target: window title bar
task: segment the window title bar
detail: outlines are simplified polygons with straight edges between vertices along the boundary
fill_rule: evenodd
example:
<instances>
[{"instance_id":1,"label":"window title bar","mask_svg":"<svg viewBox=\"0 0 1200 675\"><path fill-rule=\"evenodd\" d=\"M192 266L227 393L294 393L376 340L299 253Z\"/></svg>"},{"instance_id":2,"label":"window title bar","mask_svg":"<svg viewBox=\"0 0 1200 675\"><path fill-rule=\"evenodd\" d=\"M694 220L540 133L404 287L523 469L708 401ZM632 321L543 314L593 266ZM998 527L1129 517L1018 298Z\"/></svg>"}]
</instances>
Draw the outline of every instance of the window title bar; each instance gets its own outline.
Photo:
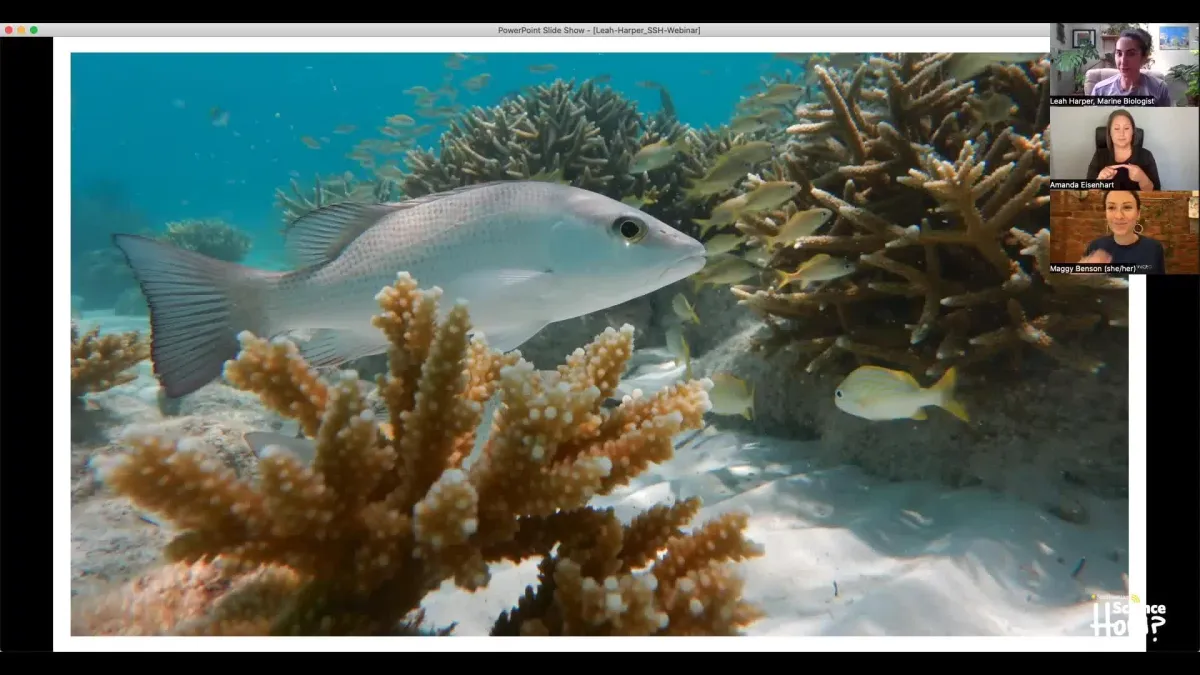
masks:
<instances>
[{"instance_id":1,"label":"window title bar","mask_svg":"<svg viewBox=\"0 0 1200 675\"><path fill-rule=\"evenodd\" d=\"M663 22L622 23L544 23L324 23L315 24L295 23L38 23L40 36L77 37L501 37L524 38L553 37L591 37L600 39L611 37L687 38L702 37L930 37L1046 37L1050 35L1050 24L1042 23L689 23ZM803 51L804 44L795 47Z\"/></svg>"}]
</instances>

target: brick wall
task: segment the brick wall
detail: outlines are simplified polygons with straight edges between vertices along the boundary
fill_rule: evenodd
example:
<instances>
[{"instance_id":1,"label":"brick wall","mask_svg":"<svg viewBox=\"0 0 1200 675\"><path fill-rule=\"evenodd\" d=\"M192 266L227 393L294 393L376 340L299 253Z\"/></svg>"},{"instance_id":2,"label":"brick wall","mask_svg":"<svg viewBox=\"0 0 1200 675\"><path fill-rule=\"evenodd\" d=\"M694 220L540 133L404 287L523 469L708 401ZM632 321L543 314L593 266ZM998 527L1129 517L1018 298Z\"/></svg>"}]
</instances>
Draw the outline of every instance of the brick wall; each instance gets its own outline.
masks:
<instances>
[{"instance_id":1,"label":"brick wall","mask_svg":"<svg viewBox=\"0 0 1200 675\"><path fill-rule=\"evenodd\" d=\"M1196 221L1189 220L1187 206L1191 192L1140 192L1141 208L1140 222L1145 228L1143 234L1161 242L1165 248L1167 270L1173 274L1200 274L1200 236L1195 232ZM1079 199L1077 191L1068 190L1052 190L1050 223L1051 235L1051 258L1053 262L1076 262L1083 257L1086 247L1092 240L1104 236L1107 232L1102 199L1103 191L1090 190L1084 199Z\"/></svg>"}]
</instances>

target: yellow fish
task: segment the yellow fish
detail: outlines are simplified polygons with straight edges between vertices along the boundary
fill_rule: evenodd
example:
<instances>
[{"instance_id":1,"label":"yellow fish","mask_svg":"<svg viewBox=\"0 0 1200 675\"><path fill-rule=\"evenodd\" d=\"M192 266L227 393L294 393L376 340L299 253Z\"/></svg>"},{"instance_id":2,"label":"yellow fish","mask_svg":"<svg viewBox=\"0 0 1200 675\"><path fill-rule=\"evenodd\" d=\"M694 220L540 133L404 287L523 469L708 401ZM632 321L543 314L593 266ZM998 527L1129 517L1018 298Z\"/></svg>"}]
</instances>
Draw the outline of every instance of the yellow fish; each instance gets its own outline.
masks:
<instances>
[{"instance_id":1,"label":"yellow fish","mask_svg":"<svg viewBox=\"0 0 1200 675\"><path fill-rule=\"evenodd\" d=\"M698 325L701 323L699 318L693 306L683 294L679 293L674 296L672 303L672 307L676 315L682 320L686 322L690 321Z\"/></svg>"},{"instance_id":2,"label":"yellow fish","mask_svg":"<svg viewBox=\"0 0 1200 675\"><path fill-rule=\"evenodd\" d=\"M681 137L673 143L664 138L656 142L645 145L633 156L628 169L628 173L633 174L643 173L667 166L672 163L679 152L687 150L689 146L685 137Z\"/></svg>"},{"instance_id":3,"label":"yellow fish","mask_svg":"<svg viewBox=\"0 0 1200 675\"><path fill-rule=\"evenodd\" d=\"M732 251L738 247L745 239L744 235L738 234L720 234L705 242L704 245L708 255L713 256Z\"/></svg>"},{"instance_id":4,"label":"yellow fish","mask_svg":"<svg viewBox=\"0 0 1200 675\"><path fill-rule=\"evenodd\" d=\"M759 274L762 270L753 264L735 255L722 254L710 257L705 267L690 277L694 291L698 292L706 284L715 286L726 284L736 284Z\"/></svg>"},{"instance_id":5,"label":"yellow fish","mask_svg":"<svg viewBox=\"0 0 1200 675\"><path fill-rule=\"evenodd\" d=\"M710 229L727 225L734 223L745 208L748 197L743 194L728 199L714 207L707 219L692 218L693 222L701 226L699 236L704 237Z\"/></svg>"},{"instance_id":6,"label":"yellow fish","mask_svg":"<svg viewBox=\"0 0 1200 675\"><path fill-rule=\"evenodd\" d=\"M970 422L966 409L954 398L957 378L955 367L950 368L936 384L924 389L909 373L876 366L861 366L845 378L835 391L834 400L836 407L845 412L868 420L927 419L926 406L935 406L943 408L964 422Z\"/></svg>"},{"instance_id":7,"label":"yellow fish","mask_svg":"<svg viewBox=\"0 0 1200 675\"><path fill-rule=\"evenodd\" d=\"M681 326L677 325L673 325L666 330L666 346L669 352L675 359L676 364L682 363L685 364L685 377L690 380L692 377L690 358L690 348L683 334Z\"/></svg>"},{"instance_id":8,"label":"yellow fish","mask_svg":"<svg viewBox=\"0 0 1200 675\"><path fill-rule=\"evenodd\" d=\"M795 212L781 227L777 235L768 239L771 246L778 244L784 246L790 245L800 238L810 236L826 222L832 215L832 210L825 208L814 208Z\"/></svg>"},{"instance_id":9,"label":"yellow fish","mask_svg":"<svg viewBox=\"0 0 1200 675\"><path fill-rule=\"evenodd\" d=\"M1047 57L1047 53L970 53L958 53L951 57L945 62L944 67L946 74L961 82L973 79L983 72L991 65L1000 65L1038 61Z\"/></svg>"},{"instance_id":10,"label":"yellow fish","mask_svg":"<svg viewBox=\"0 0 1200 675\"><path fill-rule=\"evenodd\" d=\"M759 184L751 191L745 195L744 211L759 211L775 209L793 198L801 189L798 183L787 181L772 181Z\"/></svg>"},{"instance_id":11,"label":"yellow fish","mask_svg":"<svg viewBox=\"0 0 1200 675\"><path fill-rule=\"evenodd\" d=\"M710 412L725 415L740 415L749 420L753 420L754 410L754 387L729 373L717 373L710 378L715 384L708 393L710 402L712 406Z\"/></svg>"},{"instance_id":12,"label":"yellow fish","mask_svg":"<svg viewBox=\"0 0 1200 675\"><path fill-rule=\"evenodd\" d=\"M796 271L789 273L778 271L780 283L776 290L782 290L794 282L809 283L820 281L829 281L840 278L854 272L856 268L855 263L843 258L830 256L821 252L803 263Z\"/></svg>"}]
</instances>

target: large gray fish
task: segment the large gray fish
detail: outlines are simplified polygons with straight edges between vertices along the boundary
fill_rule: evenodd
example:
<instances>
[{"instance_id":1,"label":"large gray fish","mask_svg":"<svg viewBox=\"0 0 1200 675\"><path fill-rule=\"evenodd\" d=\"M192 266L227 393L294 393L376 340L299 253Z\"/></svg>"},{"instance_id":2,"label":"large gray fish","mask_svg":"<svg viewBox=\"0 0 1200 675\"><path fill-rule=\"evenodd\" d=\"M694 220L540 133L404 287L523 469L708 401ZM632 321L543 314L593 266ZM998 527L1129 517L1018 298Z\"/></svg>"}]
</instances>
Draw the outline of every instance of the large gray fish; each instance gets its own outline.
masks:
<instances>
[{"instance_id":1,"label":"large gray fish","mask_svg":"<svg viewBox=\"0 0 1200 675\"><path fill-rule=\"evenodd\" d=\"M310 339L300 345L312 365L320 367L386 351L387 343L369 319L380 311L375 295L402 271L411 274L422 288L439 287L444 291L443 314L458 298L468 301L475 331L484 333L490 346L505 351L515 349L550 323L598 311L641 296L694 274L705 265L703 245L647 214L608 197L575 187L539 181L503 181L475 185L396 203L378 204L341 203L320 209L297 220L288 233L287 246L300 267L292 272L273 272L221 261L140 236L119 234L112 238L132 268L150 307L153 367L168 398L191 393L222 375L223 363L237 355L242 330L263 336L309 333Z\"/></svg>"}]
</instances>

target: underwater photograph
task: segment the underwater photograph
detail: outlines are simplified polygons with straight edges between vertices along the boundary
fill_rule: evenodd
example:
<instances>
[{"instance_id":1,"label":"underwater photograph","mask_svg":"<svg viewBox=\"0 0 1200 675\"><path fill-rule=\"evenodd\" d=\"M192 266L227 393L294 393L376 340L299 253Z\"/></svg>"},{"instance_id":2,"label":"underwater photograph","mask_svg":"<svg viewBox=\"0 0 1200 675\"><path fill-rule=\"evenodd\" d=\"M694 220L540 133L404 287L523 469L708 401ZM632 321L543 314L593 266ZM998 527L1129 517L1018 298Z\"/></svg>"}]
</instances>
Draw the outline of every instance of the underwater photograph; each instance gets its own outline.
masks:
<instances>
[{"instance_id":1,"label":"underwater photograph","mask_svg":"<svg viewBox=\"0 0 1200 675\"><path fill-rule=\"evenodd\" d=\"M1051 273L1049 55L1033 53L74 53L71 57L71 624L73 636L1090 636L1097 601L1128 596L1128 280L1117 276Z\"/></svg>"}]
</instances>

